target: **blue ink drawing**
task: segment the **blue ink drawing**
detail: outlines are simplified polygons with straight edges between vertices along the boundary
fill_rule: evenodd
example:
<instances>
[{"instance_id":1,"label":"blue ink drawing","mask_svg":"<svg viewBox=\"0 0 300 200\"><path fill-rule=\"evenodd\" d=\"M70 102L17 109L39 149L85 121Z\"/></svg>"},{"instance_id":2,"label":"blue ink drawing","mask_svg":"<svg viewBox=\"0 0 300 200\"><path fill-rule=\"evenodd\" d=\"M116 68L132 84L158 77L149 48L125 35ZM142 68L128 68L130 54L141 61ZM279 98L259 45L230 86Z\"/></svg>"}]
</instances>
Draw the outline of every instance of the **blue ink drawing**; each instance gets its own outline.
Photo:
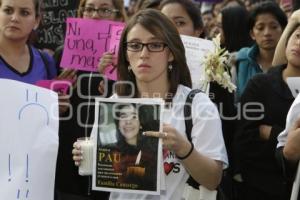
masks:
<instances>
[{"instance_id":1,"label":"blue ink drawing","mask_svg":"<svg viewBox=\"0 0 300 200\"><path fill-rule=\"evenodd\" d=\"M8 182L12 181L11 180L11 156L9 153L8 158L8 169L9 175Z\"/></svg>"},{"instance_id":2,"label":"blue ink drawing","mask_svg":"<svg viewBox=\"0 0 300 200\"><path fill-rule=\"evenodd\" d=\"M38 93L35 93L35 102L31 103L29 103L25 105L22 107L21 108L18 114L18 119L21 120L22 114L23 113L25 109L29 109L29 108L34 106L37 107L38 107L45 112L46 118L47 118L46 123L47 127L49 124L49 114L45 106L42 105L38 103ZM26 102L30 101L29 100L29 92L27 88L26 93Z\"/></svg>"},{"instance_id":3,"label":"blue ink drawing","mask_svg":"<svg viewBox=\"0 0 300 200\"><path fill-rule=\"evenodd\" d=\"M26 160L26 182L29 182L28 177L29 179L29 157L27 153Z\"/></svg>"},{"instance_id":4,"label":"blue ink drawing","mask_svg":"<svg viewBox=\"0 0 300 200\"><path fill-rule=\"evenodd\" d=\"M26 158L26 177L25 182L28 183L29 181L29 156L27 153ZM10 183L11 179L11 155L10 153L8 158L9 164L9 180L8 180ZM17 192L16 198L19 199L20 199L21 195L21 189L18 189ZM28 199L29 195L29 189L26 190L25 199Z\"/></svg>"}]
</instances>

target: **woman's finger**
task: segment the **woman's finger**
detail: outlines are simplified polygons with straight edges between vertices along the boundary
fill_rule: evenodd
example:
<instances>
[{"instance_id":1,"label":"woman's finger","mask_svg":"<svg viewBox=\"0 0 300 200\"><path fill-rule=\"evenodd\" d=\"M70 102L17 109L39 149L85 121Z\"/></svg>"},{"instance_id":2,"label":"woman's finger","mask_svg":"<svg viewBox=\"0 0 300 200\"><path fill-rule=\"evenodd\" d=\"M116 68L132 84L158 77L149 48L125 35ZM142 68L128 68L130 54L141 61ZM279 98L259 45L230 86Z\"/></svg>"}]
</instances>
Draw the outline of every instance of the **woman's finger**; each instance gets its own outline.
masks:
<instances>
[{"instance_id":1,"label":"woman's finger","mask_svg":"<svg viewBox=\"0 0 300 200\"><path fill-rule=\"evenodd\" d=\"M168 133L167 132L163 132L151 131L147 131L142 133L144 134L142 135L153 137L163 138L167 138L168 137Z\"/></svg>"}]
</instances>

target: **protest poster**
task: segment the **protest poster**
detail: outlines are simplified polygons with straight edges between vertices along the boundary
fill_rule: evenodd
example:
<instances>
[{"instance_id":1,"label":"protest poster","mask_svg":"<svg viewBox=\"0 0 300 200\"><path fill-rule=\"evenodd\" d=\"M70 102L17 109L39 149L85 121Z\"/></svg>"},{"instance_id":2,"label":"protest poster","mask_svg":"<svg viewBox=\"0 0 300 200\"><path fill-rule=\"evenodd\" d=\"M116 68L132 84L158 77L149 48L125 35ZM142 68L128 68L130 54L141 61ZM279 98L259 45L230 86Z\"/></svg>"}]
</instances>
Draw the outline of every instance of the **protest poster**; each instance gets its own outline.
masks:
<instances>
[{"instance_id":1,"label":"protest poster","mask_svg":"<svg viewBox=\"0 0 300 200\"><path fill-rule=\"evenodd\" d=\"M124 23L106 20L83 19L79 18L67 18L67 27L65 39L64 48L63 54L61 62L61 67L94 72L98 70L98 64L101 57L104 52L112 51L113 53L117 52L119 42L120 38L121 32L124 26ZM109 73L116 73L116 70L110 70Z\"/></svg>"},{"instance_id":2,"label":"protest poster","mask_svg":"<svg viewBox=\"0 0 300 200\"><path fill-rule=\"evenodd\" d=\"M39 28L36 30L37 36L37 40L35 45L40 49L50 49L53 51L64 43L65 29L65 22L68 17L77 17L77 9L79 5L80 0L42 0L44 9L43 9L41 21Z\"/></svg>"},{"instance_id":3,"label":"protest poster","mask_svg":"<svg viewBox=\"0 0 300 200\"><path fill-rule=\"evenodd\" d=\"M97 133L94 141L96 148L94 148L93 181L93 190L134 193L153 194L159 194L160 190L160 180L162 160L162 152L161 139L154 137L144 136L142 133L146 131L161 131L162 125L162 117L163 101L160 99L124 99L114 99L96 98L96 118L94 128L97 127Z\"/></svg>"},{"instance_id":4,"label":"protest poster","mask_svg":"<svg viewBox=\"0 0 300 200\"><path fill-rule=\"evenodd\" d=\"M205 71L203 63L203 60L205 56L208 52L214 51L214 45L212 41L200 38L193 37L189 36L181 35L181 38L184 45L187 62L190 72L192 80L192 86L195 90L195 88L200 89L205 89L204 83L205 79Z\"/></svg>"},{"instance_id":5,"label":"protest poster","mask_svg":"<svg viewBox=\"0 0 300 200\"><path fill-rule=\"evenodd\" d=\"M25 83L7 79L0 79L0 91L3 94L0 99L0 148L2 155L0 158L0 183L1 187L0 194L1 199L6 200L14 200L18 199L27 200L54 200L54 186L56 163L58 148L58 123L59 119L58 112L58 95L50 90Z\"/></svg>"},{"instance_id":6,"label":"protest poster","mask_svg":"<svg viewBox=\"0 0 300 200\"><path fill-rule=\"evenodd\" d=\"M288 77L287 80L286 80L290 90L291 90L292 93L295 99L297 97L300 91L300 77Z\"/></svg>"},{"instance_id":7,"label":"protest poster","mask_svg":"<svg viewBox=\"0 0 300 200\"><path fill-rule=\"evenodd\" d=\"M56 92L60 94L67 95L67 93L69 89L72 85L73 84L73 80L66 79L64 80L58 80L55 79L51 80L40 80L35 83L36 86L42 87L48 89L49 89Z\"/></svg>"}]
</instances>

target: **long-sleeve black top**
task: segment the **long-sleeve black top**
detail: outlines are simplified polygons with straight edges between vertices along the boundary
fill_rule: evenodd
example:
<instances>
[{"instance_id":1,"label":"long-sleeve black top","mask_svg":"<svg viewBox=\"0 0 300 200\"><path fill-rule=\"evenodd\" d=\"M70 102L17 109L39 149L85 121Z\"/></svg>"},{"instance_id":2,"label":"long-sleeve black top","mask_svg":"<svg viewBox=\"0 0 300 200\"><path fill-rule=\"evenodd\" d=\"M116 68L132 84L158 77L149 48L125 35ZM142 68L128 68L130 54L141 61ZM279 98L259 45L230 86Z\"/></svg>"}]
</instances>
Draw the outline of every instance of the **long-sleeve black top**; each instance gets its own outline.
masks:
<instances>
[{"instance_id":1,"label":"long-sleeve black top","mask_svg":"<svg viewBox=\"0 0 300 200\"><path fill-rule=\"evenodd\" d=\"M265 199L286 199L286 187L279 166L276 161L275 154L277 142L277 137L284 128L288 111L294 99L289 88L282 77L282 73L286 66L279 66L274 68L273 68L266 74L259 74L253 77L249 82L241 98L241 112L240 113L241 119L238 123L235 141L235 151L240 163L240 168L244 182L248 185L247 190L255 189L252 193L255 193L265 197ZM268 125L272 127L270 136L268 140L261 139L259 131L259 125Z\"/></svg>"}]
</instances>

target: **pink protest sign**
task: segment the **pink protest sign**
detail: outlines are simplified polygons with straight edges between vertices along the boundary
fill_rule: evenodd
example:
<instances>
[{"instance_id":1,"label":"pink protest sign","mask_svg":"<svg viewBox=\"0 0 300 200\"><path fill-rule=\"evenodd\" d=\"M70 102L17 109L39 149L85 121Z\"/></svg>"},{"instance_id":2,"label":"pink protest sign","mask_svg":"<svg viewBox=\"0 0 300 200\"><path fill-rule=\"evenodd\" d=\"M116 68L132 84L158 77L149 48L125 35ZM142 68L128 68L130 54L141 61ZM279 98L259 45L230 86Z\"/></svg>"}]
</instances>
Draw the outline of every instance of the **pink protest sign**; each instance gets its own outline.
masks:
<instances>
[{"instance_id":1,"label":"pink protest sign","mask_svg":"<svg viewBox=\"0 0 300 200\"><path fill-rule=\"evenodd\" d=\"M52 90L56 92L59 92L65 95L67 94L67 91L72 84L72 81L68 80L40 80L35 83L35 85L48 89Z\"/></svg>"},{"instance_id":2,"label":"pink protest sign","mask_svg":"<svg viewBox=\"0 0 300 200\"><path fill-rule=\"evenodd\" d=\"M120 40L122 32L124 28L124 26L117 25L113 25L111 29L111 38L109 46L109 52L113 52L115 57L116 59L118 55L118 53ZM115 59L113 63L115 64L117 63Z\"/></svg>"},{"instance_id":3,"label":"pink protest sign","mask_svg":"<svg viewBox=\"0 0 300 200\"><path fill-rule=\"evenodd\" d=\"M69 68L81 70L86 71L97 71L97 67L99 60L103 53L109 51L110 47L110 42L115 43L115 39L112 39L112 31L115 26L120 27L118 26L124 27L124 23L105 20L82 19L80 18L68 18L67 21L66 37L65 38L64 49L61 64L62 68Z\"/></svg>"},{"instance_id":4,"label":"pink protest sign","mask_svg":"<svg viewBox=\"0 0 300 200\"><path fill-rule=\"evenodd\" d=\"M117 72L116 68L117 60L118 53L120 40L122 32L124 28L124 26L122 25L113 25L111 28L111 36L109 44L109 52L112 52L114 56L113 63L113 65L107 66L104 71L105 76L109 79L113 80L117 80Z\"/></svg>"}]
</instances>

